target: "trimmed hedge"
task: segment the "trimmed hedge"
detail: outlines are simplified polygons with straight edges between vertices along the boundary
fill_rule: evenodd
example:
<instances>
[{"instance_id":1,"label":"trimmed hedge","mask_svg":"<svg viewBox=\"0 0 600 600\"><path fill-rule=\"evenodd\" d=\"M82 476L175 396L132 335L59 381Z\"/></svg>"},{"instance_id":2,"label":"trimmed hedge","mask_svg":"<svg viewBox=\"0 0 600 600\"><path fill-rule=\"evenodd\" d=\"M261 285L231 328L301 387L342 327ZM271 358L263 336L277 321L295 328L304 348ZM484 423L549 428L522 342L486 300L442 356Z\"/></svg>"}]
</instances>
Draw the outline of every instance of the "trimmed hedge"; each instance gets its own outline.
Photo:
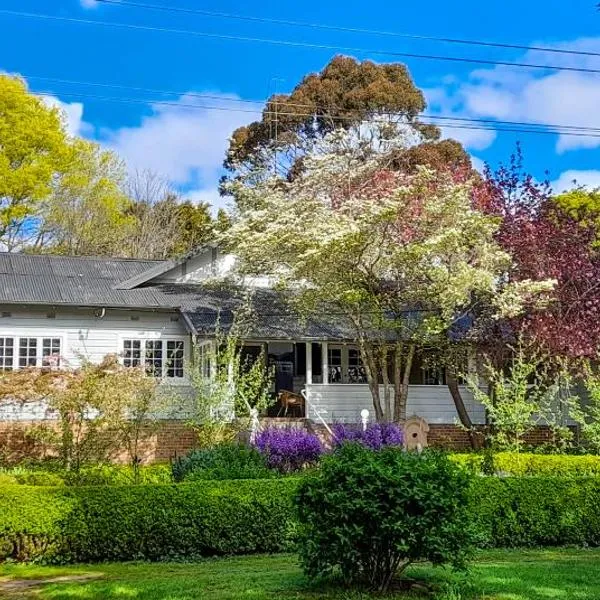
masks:
<instances>
[{"instance_id":1,"label":"trimmed hedge","mask_svg":"<svg viewBox=\"0 0 600 600\"><path fill-rule=\"evenodd\" d=\"M494 464L496 471L516 476L572 476L579 477L600 475L600 456L586 455L549 455L529 453L518 453L503 452L494 454ZM452 454L450 459L476 473L481 473L484 458L482 454Z\"/></svg>"},{"instance_id":2,"label":"trimmed hedge","mask_svg":"<svg viewBox=\"0 0 600 600\"><path fill-rule=\"evenodd\" d=\"M89 487L80 488L11 486L0 488L0 560L42 560L52 562L88 562L133 560L190 559L204 556L283 551L291 548L296 527L292 502L299 480L291 477L267 480L221 481L159 486ZM569 544L600 546L600 478L519 477L501 478L476 477L472 487L470 507L478 534L478 544L482 547L552 546Z\"/></svg>"},{"instance_id":3,"label":"trimmed hedge","mask_svg":"<svg viewBox=\"0 0 600 600\"><path fill-rule=\"evenodd\" d=\"M276 552L282 551L289 547L292 526L292 498L298 485L296 479L246 481L204 482L200 485L186 484L162 486L84 487L77 488L12 486L0 489L0 559L31 560L41 559L51 562L88 562L138 560L187 559L213 555Z\"/></svg>"}]
</instances>

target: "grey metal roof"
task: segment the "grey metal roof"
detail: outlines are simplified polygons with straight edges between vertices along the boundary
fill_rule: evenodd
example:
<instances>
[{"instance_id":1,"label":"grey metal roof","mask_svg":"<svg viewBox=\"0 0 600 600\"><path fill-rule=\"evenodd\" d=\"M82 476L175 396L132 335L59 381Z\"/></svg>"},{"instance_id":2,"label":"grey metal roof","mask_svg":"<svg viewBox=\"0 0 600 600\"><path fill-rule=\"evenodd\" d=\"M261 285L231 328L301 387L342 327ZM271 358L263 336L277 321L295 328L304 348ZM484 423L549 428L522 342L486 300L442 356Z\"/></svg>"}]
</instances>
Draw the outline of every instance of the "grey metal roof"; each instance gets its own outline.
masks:
<instances>
[{"instance_id":1,"label":"grey metal roof","mask_svg":"<svg viewBox=\"0 0 600 600\"><path fill-rule=\"evenodd\" d=\"M156 289L150 287L130 290L115 290L115 286L122 281L161 265L163 261L150 261L117 259L0 253L0 304L32 304L55 305L99 306L133 308L154 308L175 306L170 295L166 296Z\"/></svg>"},{"instance_id":2,"label":"grey metal roof","mask_svg":"<svg viewBox=\"0 0 600 600\"><path fill-rule=\"evenodd\" d=\"M248 339L288 340L332 340L347 341L355 338L349 323L345 323L341 318L329 315L327 319L304 318L292 310L281 294L277 291L261 288L254 290L247 300L245 291L229 286L218 288L203 286L187 286L177 285L175 291L180 293L185 290L186 299L181 308L181 312L189 328L196 334L211 337L220 329L225 332L231 328L234 320L234 313L241 314L247 313L246 317L238 318L241 336Z\"/></svg>"}]
</instances>

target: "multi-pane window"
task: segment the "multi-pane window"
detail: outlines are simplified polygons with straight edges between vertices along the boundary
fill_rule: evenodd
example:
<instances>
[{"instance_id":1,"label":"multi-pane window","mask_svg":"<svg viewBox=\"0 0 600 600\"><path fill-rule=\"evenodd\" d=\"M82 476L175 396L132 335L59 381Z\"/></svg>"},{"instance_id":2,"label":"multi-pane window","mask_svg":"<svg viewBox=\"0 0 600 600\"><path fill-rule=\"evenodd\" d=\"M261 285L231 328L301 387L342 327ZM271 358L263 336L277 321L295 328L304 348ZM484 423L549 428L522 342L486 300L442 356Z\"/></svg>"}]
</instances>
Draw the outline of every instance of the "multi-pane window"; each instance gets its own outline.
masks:
<instances>
[{"instance_id":1,"label":"multi-pane window","mask_svg":"<svg viewBox=\"0 0 600 600\"><path fill-rule=\"evenodd\" d=\"M329 383L342 383L342 348L330 347L329 346L328 351Z\"/></svg>"},{"instance_id":2,"label":"multi-pane window","mask_svg":"<svg viewBox=\"0 0 600 600\"><path fill-rule=\"evenodd\" d=\"M19 338L19 368L33 367L37 367L37 338L27 338Z\"/></svg>"},{"instance_id":3,"label":"multi-pane window","mask_svg":"<svg viewBox=\"0 0 600 600\"><path fill-rule=\"evenodd\" d=\"M182 378L184 375L184 341L167 341L167 377L176 378Z\"/></svg>"},{"instance_id":4,"label":"multi-pane window","mask_svg":"<svg viewBox=\"0 0 600 600\"><path fill-rule=\"evenodd\" d=\"M56 367L60 366L61 341L60 338L42 338L42 366L47 367Z\"/></svg>"},{"instance_id":5,"label":"multi-pane window","mask_svg":"<svg viewBox=\"0 0 600 600\"><path fill-rule=\"evenodd\" d=\"M12 370L14 365L14 339L5 337L0 339L0 369L5 370Z\"/></svg>"},{"instance_id":6,"label":"multi-pane window","mask_svg":"<svg viewBox=\"0 0 600 600\"><path fill-rule=\"evenodd\" d=\"M123 355L123 363L125 367L139 367L141 363L141 340L124 340Z\"/></svg>"},{"instance_id":7,"label":"multi-pane window","mask_svg":"<svg viewBox=\"0 0 600 600\"><path fill-rule=\"evenodd\" d=\"M153 340L125 339L123 343L123 366L128 367L138 367L143 365L148 375L160 378L164 377L173 378L184 378L185 341L181 340Z\"/></svg>"},{"instance_id":8,"label":"multi-pane window","mask_svg":"<svg viewBox=\"0 0 600 600\"><path fill-rule=\"evenodd\" d=\"M348 348L348 376L347 378L349 383L367 383L366 373L361 359L359 350L355 348Z\"/></svg>"},{"instance_id":9,"label":"multi-pane window","mask_svg":"<svg viewBox=\"0 0 600 600\"><path fill-rule=\"evenodd\" d=\"M145 366L147 374L157 377L163 377L163 342L160 340L149 340L145 342Z\"/></svg>"}]
</instances>

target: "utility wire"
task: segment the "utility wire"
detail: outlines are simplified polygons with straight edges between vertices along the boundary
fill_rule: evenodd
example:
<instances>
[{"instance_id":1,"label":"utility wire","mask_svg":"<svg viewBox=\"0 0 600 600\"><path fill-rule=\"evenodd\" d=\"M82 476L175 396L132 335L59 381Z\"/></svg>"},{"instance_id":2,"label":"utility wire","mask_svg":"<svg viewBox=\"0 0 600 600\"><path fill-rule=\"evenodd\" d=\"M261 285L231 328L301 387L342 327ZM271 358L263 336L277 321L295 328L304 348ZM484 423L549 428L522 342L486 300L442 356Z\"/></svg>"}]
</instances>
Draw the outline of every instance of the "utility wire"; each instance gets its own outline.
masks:
<instances>
[{"instance_id":1,"label":"utility wire","mask_svg":"<svg viewBox=\"0 0 600 600\"><path fill-rule=\"evenodd\" d=\"M164 101L153 101L137 98L129 98L106 96L73 92L40 91L35 93L44 97L55 97L59 94L68 97L81 98L109 102L144 105L150 104L194 110L236 112L295 117L313 117L314 113L306 113L265 111L228 107L192 104ZM444 122L443 127L453 129L524 133L552 135L563 135L573 137L600 138L600 130L592 127L589 131L565 131L557 128L551 129L548 125L539 124L540 127L549 127L545 129L518 127L495 127L491 125L496 122L491 120L489 124L463 124L451 122ZM430 115L426 115L423 120L412 123L405 123L409 125L428 124L433 125L437 119L447 119L461 121L470 121L466 118L458 118ZM362 123L387 123L387 120L374 118L361 120ZM343 117L330 116L330 120L348 120ZM526 124L532 126L538 124ZM503 122L509 124L513 122Z\"/></svg>"},{"instance_id":2,"label":"utility wire","mask_svg":"<svg viewBox=\"0 0 600 600\"><path fill-rule=\"evenodd\" d=\"M596 74L600 74L600 69L592 68L584 68L521 62L497 61L473 58L399 52L359 47L323 44L235 35L167 28L128 23L110 22L36 13L32 13L0 9L0 14L26 18L118 28L133 30L169 33L224 40L260 43L290 47L297 47L390 56L401 58L409 58L495 66L502 66L533 69Z\"/></svg>"},{"instance_id":3,"label":"utility wire","mask_svg":"<svg viewBox=\"0 0 600 600\"><path fill-rule=\"evenodd\" d=\"M257 100L234 98L221 95L162 89L131 86L120 84L84 81L25 74L21 75L30 81L30 79L70 85L97 87L147 93L224 101L235 103L254 104L264 107L268 105L269 100ZM565 129L577 131L600 132L600 127L595 127L524 121L512 121L491 119L436 115L424 113L420 117L441 120L445 120L488 124ZM286 108L291 106L323 111L318 115L327 118L326 112L338 107L325 107L313 104L282 101ZM315 116L314 112L304 114L300 113L282 113L278 110L278 114L286 116ZM74 95L74 93L49 91L44 93L36 92L42 95ZM259 114L270 114L262 109L241 111ZM383 112L378 112L378 116L398 116L397 113ZM161 101L145 100L140 99L137 101L152 104L158 103ZM348 114L360 112L350 109L343 111ZM168 104L175 106L182 106L180 102ZM328 117L334 119L343 117ZM188 105L192 107L197 105Z\"/></svg>"},{"instance_id":4,"label":"utility wire","mask_svg":"<svg viewBox=\"0 0 600 600\"><path fill-rule=\"evenodd\" d=\"M483 40L453 38L369 29L332 25L311 22L237 14L215 11L133 2L126 0L95 0L99 3L108 4L120 7L129 7L137 9L152 10L175 13L190 14L236 20L315 29L391 37L456 44L544 52L568 55L600 57L600 52L583 51L543 46L525 45L503 42L494 42Z\"/></svg>"}]
</instances>

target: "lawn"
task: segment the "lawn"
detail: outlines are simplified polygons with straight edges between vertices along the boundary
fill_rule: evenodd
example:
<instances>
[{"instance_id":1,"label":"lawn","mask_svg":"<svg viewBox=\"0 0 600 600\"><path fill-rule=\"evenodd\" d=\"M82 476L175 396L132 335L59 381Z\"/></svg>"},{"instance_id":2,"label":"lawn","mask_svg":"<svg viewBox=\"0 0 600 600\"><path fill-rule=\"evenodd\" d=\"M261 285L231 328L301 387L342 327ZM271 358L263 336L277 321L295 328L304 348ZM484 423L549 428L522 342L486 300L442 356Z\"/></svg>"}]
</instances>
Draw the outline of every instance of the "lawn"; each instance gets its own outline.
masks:
<instances>
[{"instance_id":1,"label":"lawn","mask_svg":"<svg viewBox=\"0 0 600 600\"><path fill-rule=\"evenodd\" d=\"M9 600L99 600L108 598L139 600L229 600L323 599L368 600L372 595L308 584L302 574L293 555L240 557L209 560L191 564L169 563L136 563L65 567L46 567L31 565L0 565L0 597ZM469 578L424 565L413 567L408 573L409 577L427 582L433 592L424 596L441 600L597 600L600 596L600 550L561 549L538 551L497 551L481 553L473 564ZM419 595L397 592L385 598L415 598ZM47 580L61 577L60 582Z\"/></svg>"}]
</instances>

